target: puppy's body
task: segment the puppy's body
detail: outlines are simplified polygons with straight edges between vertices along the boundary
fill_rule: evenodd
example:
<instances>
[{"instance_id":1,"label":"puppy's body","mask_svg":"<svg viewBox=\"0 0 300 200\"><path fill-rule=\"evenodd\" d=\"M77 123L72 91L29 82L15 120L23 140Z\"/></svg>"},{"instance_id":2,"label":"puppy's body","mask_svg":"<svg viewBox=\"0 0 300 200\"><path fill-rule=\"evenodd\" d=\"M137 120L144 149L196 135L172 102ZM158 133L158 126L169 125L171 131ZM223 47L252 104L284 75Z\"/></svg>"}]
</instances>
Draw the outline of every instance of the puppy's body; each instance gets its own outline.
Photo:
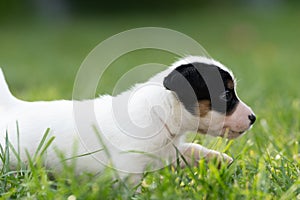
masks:
<instances>
[{"instance_id":1,"label":"puppy's body","mask_svg":"<svg viewBox=\"0 0 300 200\"><path fill-rule=\"evenodd\" d=\"M19 124L20 135L21 158L23 162L27 161L25 149L33 156L46 129L50 127L50 134L55 137L53 144L47 151L45 163L49 168L59 167L61 162L57 155L57 151L63 152L66 158L72 158L77 160L76 169L78 173L88 171L96 173L102 171L106 165L113 166L119 171L131 173L142 173L147 167L151 166L151 170L156 169L174 161L177 149L188 158L200 159L201 157L222 156L230 162L231 158L226 155L205 148L199 145L184 143L184 133L191 131L201 131L223 136L227 133L230 138L237 137L251 126L254 121L248 116L253 116L251 109L239 100L234 104L230 114L212 105L212 99L196 94L196 101L190 101L194 97L186 98L186 92L182 96L182 84L178 89L177 84L181 81L171 74L178 71L183 75L191 73L189 67L181 67L193 63L199 63L215 67L231 77L230 81L234 81L231 73L224 66L217 62L206 58L198 57L188 57L175 63L168 69L158 74L145 83L136 85L131 89L116 96L103 96L94 100L74 101L27 102L19 100L12 96L9 91L3 77L0 76L0 145L5 146L5 134L7 130L9 140L16 149L18 145L16 121ZM192 92L201 92L200 79L195 85L189 76L187 82L193 86ZM17 163L16 158L11 158L13 163ZM185 71L180 71L179 66ZM203 104L207 101L211 103Z\"/></svg>"}]
</instances>

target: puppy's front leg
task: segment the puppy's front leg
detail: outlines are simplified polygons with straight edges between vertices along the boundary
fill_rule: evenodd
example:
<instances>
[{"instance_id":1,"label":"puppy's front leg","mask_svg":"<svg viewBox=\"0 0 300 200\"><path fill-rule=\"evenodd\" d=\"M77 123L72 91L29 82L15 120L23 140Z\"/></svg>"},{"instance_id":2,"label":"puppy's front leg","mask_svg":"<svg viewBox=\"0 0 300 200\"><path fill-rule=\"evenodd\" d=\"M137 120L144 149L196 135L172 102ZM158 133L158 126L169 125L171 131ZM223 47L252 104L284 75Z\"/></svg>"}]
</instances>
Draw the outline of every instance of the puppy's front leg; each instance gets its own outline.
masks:
<instances>
[{"instance_id":1,"label":"puppy's front leg","mask_svg":"<svg viewBox=\"0 0 300 200\"><path fill-rule=\"evenodd\" d=\"M181 144L178 149L179 151L184 157L188 163L189 164L195 166L197 166L200 160L203 158L208 161L213 159L217 159L220 165L221 164L223 160L225 163L230 164L234 161L233 160L231 157L224 153L221 153L217 151L206 148L198 144L192 143L183 143L185 144ZM182 161L182 167L186 166L185 165L184 161L183 163Z\"/></svg>"}]
</instances>

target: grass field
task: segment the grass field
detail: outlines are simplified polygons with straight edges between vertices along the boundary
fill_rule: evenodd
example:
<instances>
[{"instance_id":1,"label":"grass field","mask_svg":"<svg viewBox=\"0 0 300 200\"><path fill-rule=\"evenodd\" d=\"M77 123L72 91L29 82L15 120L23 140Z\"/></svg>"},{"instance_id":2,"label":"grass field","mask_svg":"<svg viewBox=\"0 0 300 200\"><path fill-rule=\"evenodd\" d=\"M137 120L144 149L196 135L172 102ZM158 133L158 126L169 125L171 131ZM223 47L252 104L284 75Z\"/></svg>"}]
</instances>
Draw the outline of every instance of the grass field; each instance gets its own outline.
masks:
<instances>
[{"instance_id":1,"label":"grass field","mask_svg":"<svg viewBox=\"0 0 300 200\"><path fill-rule=\"evenodd\" d=\"M258 118L254 127L244 136L233 141L217 138L197 137L197 142L203 142L208 147L225 152L235 158L235 162L228 168L224 167L218 170L214 163L200 163L201 167L181 169L167 168L146 175L141 183L141 193L135 194L134 189L120 184L114 184L110 170L97 177L87 174L75 177L72 166L66 166L62 173L49 176L47 170L39 165L21 173L16 173L5 166L0 172L0 199L7 199L300 199L300 150L299 146L300 136L300 55L300 28L299 24L300 13L298 8L286 8L270 10L225 9L179 12L175 14L167 13L119 16L105 16L94 19L83 18L49 24L44 24L37 21L25 23L18 22L1 24L0 33L0 65L5 73L12 91L17 97L27 100L71 99L74 80L78 69L85 56L100 42L110 36L127 29L144 26L156 26L174 29L190 36L203 45L213 58L221 61L232 69L239 81L238 86L238 95L252 107ZM110 93L115 83L125 70L140 64L154 62L168 64L175 59L168 53L152 50L143 50L126 55L115 62L99 87L99 93Z\"/></svg>"}]
</instances>

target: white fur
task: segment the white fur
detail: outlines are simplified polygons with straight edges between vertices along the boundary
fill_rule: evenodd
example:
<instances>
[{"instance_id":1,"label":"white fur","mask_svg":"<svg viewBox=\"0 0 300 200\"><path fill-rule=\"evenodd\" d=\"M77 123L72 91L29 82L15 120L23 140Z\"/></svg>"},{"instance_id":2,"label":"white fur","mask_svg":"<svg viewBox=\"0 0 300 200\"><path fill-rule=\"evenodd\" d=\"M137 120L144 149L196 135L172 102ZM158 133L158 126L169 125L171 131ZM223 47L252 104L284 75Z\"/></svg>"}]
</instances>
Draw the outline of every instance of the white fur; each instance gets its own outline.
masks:
<instances>
[{"instance_id":1,"label":"white fur","mask_svg":"<svg viewBox=\"0 0 300 200\"><path fill-rule=\"evenodd\" d=\"M66 158L70 158L97 151L91 155L77 157L76 172L90 171L96 173L102 171L107 164L122 172L135 173L142 173L148 166L152 166L151 170L160 168L176 159L175 145L182 153L192 151L186 151L189 145L193 150L199 149L198 153L211 154L222 155L198 145L190 145L184 143L184 134L189 131L206 130L211 129L215 132L224 130L224 123L239 128L231 119L237 120L233 117L224 122L224 116L211 110L206 117L201 119L188 112L171 91L165 89L162 84L165 77L180 64L196 62L212 63L228 71L222 64L211 59L201 57L189 56L175 63L169 68L153 77L146 83L139 84L115 97L106 95L93 100L77 101L68 101L64 100L54 101L29 102L18 100L10 94L1 70L0 73L0 145L5 146L5 134L7 130L9 140L15 148L18 148L16 122L18 122L20 133L21 158L23 162L27 162L26 150L33 155L46 129L50 127L50 135L55 137L53 144L47 151L45 163L49 168L60 168L61 161L57 155L57 150L64 153ZM243 107L238 114L247 116L252 113L251 109ZM249 124L247 117L239 116L239 120L244 120ZM243 125L242 129L234 131L244 131L250 128ZM12 155L11 162L16 165L17 161ZM228 161L232 160L227 155L222 154ZM97 136L95 129L100 132ZM106 150L99 151L105 147Z\"/></svg>"}]
</instances>

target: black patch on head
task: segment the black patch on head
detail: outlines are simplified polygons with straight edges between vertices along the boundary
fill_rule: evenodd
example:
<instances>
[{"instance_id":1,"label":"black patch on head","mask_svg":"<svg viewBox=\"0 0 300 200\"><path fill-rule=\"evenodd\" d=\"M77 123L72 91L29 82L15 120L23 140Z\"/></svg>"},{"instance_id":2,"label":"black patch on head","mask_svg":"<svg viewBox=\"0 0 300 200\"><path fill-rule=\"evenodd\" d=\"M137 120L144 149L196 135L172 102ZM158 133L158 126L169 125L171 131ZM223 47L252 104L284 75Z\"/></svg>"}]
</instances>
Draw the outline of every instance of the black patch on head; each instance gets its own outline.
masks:
<instances>
[{"instance_id":1,"label":"black patch on head","mask_svg":"<svg viewBox=\"0 0 300 200\"><path fill-rule=\"evenodd\" d=\"M211 103L211 109L225 114L230 115L235 108L239 100L238 99L232 86L234 81L229 73L214 65L207 64L203 63L192 63L179 66L168 75L164 80L163 84L166 89L170 90L175 92L178 98L184 105L187 110L194 115L198 106L198 102L202 100L209 100Z\"/></svg>"}]
</instances>

